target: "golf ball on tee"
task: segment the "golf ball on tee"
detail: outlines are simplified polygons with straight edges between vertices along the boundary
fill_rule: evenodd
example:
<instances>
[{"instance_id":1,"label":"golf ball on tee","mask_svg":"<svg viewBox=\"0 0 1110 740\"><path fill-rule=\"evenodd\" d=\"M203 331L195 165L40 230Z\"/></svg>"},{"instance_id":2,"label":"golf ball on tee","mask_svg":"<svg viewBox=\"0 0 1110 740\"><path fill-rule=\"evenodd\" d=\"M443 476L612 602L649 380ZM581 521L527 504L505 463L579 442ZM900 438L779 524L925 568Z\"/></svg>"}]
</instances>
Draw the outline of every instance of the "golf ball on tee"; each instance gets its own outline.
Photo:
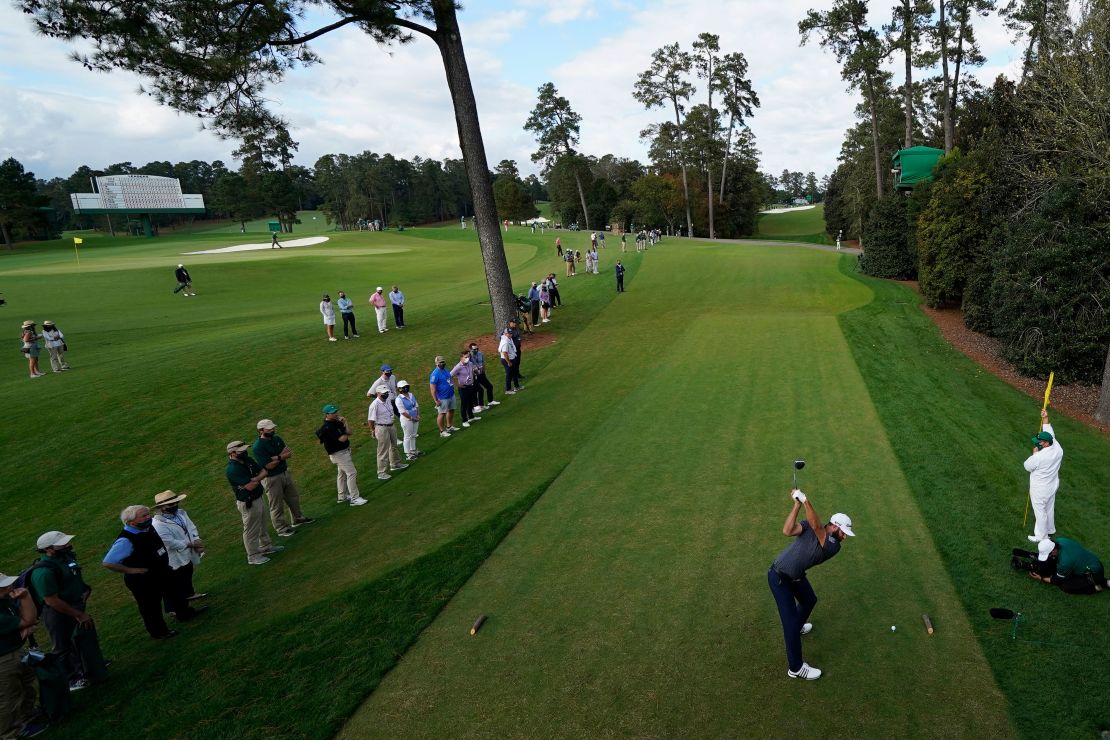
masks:
<instances>
[{"instance_id":1,"label":"golf ball on tee","mask_svg":"<svg viewBox=\"0 0 1110 740\"><path fill-rule=\"evenodd\" d=\"M896 631L896 626L894 625L892 625L890 629L891 629L892 632Z\"/></svg>"}]
</instances>

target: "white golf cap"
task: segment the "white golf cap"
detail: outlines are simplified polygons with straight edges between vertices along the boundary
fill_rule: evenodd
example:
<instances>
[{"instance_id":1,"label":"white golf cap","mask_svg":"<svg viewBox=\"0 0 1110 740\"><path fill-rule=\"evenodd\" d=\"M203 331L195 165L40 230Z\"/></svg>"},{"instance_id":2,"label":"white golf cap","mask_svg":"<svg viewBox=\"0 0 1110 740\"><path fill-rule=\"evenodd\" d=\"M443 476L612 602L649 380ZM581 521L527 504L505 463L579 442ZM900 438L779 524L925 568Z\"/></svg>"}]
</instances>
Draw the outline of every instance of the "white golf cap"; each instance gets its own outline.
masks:
<instances>
[{"instance_id":1,"label":"white golf cap","mask_svg":"<svg viewBox=\"0 0 1110 740\"><path fill-rule=\"evenodd\" d=\"M179 264L178 267L181 268L183 267L183 264Z\"/></svg>"},{"instance_id":2,"label":"white golf cap","mask_svg":"<svg viewBox=\"0 0 1110 740\"><path fill-rule=\"evenodd\" d=\"M268 419L260 419L256 425L256 429L262 430L265 429L272 429L276 428L276 424L272 420Z\"/></svg>"},{"instance_id":3,"label":"white golf cap","mask_svg":"<svg viewBox=\"0 0 1110 740\"><path fill-rule=\"evenodd\" d=\"M400 380L397 384L398 389L410 387L410 386L407 380Z\"/></svg>"},{"instance_id":4,"label":"white golf cap","mask_svg":"<svg viewBox=\"0 0 1110 740\"><path fill-rule=\"evenodd\" d=\"M379 292L383 290L383 287L381 286L377 286L376 288L376 292Z\"/></svg>"},{"instance_id":5,"label":"white golf cap","mask_svg":"<svg viewBox=\"0 0 1110 740\"><path fill-rule=\"evenodd\" d=\"M836 525L849 536L854 537L855 535L852 529L852 521L850 517L843 513L836 513L831 518L829 522Z\"/></svg>"},{"instance_id":6,"label":"white golf cap","mask_svg":"<svg viewBox=\"0 0 1110 740\"><path fill-rule=\"evenodd\" d=\"M8 576L4 574L0 573L0 588L5 588L14 585L18 579L13 576Z\"/></svg>"},{"instance_id":7,"label":"white golf cap","mask_svg":"<svg viewBox=\"0 0 1110 740\"><path fill-rule=\"evenodd\" d=\"M63 546L69 543L75 536L58 531L48 531L40 536L36 543L37 550L44 550L50 547L54 547Z\"/></svg>"},{"instance_id":8,"label":"white golf cap","mask_svg":"<svg viewBox=\"0 0 1110 740\"><path fill-rule=\"evenodd\" d=\"M1056 543L1050 539L1046 538L1038 541L1038 560L1042 562L1047 560L1056 546Z\"/></svg>"}]
</instances>

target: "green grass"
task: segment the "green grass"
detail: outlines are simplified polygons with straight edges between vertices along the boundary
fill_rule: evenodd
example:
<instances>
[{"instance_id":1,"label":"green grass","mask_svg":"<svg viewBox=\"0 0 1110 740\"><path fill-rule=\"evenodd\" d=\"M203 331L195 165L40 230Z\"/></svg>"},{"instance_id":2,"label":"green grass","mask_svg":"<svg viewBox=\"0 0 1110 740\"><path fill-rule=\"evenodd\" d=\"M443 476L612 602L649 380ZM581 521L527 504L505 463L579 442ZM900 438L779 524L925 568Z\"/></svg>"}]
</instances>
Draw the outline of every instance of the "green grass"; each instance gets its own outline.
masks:
<instances>
[{"instance_id":1,"label":"green grass","mask_svg":"<svg viewBox=\"0 0 1110 740\"><path fill-rule=\"evenodd\" d=\"M813 208L776 214L764 214L759 216L756 233L753 238L766 240L803 242L828 245L835 244L835 239L830 239L825 230L823 205L819 204Z\"/></svg>"},{"instance_id":2,"label":"green grass","mask_svg":"<svg viewBox=\"0 0 1110 740\"><path fill-rule=\"evenodd\" d=\"M430 359L491 328L474 231L446 228L334 235L326 244L303 249L181 257L182 252L243 242L238 232L123 240L89 236L76 267L71 243L57 242L0 254L0 274L13 334L17 318L54 319L66 333L74 372L28 381L14 350L0 385L0 502L6 515L0 570L11 573L31 560L34 537L48 529L70 530L95 592L91 606L114 667L110 683L75 695L80 713L56 732L67 737L327 737L342 727L349 736L780 735L838 722L851 735L1079 736L1104 723L1106 641L1091 626L1106 623L1107 600L1067 598L1006 570L1008 548L1020 543L1021 461L1031 416L1028 400L950 351L900 287L856 278L845 269L854 260L811 250L670 240L642 255L625 253L627 294L612 293L614 244L602 253L603 275L562 280L566 304L545 327L558 341L525 357L526 388L462 434L443 441L423 422L424 459L384 484L374 480L372 441L355 441L366 507L335 507L333 470L311 435L326 401L358 420L378 365L389 360L425 400ZM151 643L119 579L96 565L118 530L116 513L168 487L182 493L210 548L196 578L214 608L170 643ZM854 516L860 536L813 575L820 601L806 657L829 673L814 685L787 681L777 618L765 581L766 566L782 546L790 459L808 458L802 481L825 516L840 507ZM247 436L265 415L295 450L292 467L313 523L262 569L245 565L237 514L222 474L226 441ZM1058 514L1062 527L1104 554L1110 551L1095 495L1107 489L1107 440L1063 419L1056 424L1069 455ZM511 228L506 251L518 288L560 266L547 237ZM362 340L327 344L316 308L320 294L341 288L358 301ZM409 294L408 330L377 336L364 301L375 285L397 283ZM985 620L984 604L1016 607L1030 615L1028 638L1094 642L1089 651L1009 642L1007 626ZM178 261L190 266L198 298L171 295ZM1073 697L1072 681L1038 682L1042 664L1093 687L1089 697ZM939 633L928 639L917 627L922 611L933 615ZM477 638L465 633L480 612L491 618ZM562 232L565 247L589 237Z\"/></svg>"}]
</instances>

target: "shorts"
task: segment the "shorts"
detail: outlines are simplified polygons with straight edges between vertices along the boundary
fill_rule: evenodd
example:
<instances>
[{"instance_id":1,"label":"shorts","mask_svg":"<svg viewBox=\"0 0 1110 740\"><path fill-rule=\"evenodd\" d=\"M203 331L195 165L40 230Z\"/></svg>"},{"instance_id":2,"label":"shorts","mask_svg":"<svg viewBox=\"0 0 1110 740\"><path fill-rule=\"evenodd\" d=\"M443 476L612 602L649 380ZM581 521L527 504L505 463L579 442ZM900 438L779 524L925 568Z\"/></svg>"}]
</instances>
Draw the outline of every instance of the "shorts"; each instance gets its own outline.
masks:
<instances>
[{"instance_id":1,"label":"shorts","mask_svg":"<svg viewBox=\"0 0 1110 740\"><path fill-rule=\"evenodd\" d=\"M436 409L437 413L447 413L448 411L452 411L456 409L456 400L455 395L446 399L436 399Z\"/></svg>"}]
</instances>

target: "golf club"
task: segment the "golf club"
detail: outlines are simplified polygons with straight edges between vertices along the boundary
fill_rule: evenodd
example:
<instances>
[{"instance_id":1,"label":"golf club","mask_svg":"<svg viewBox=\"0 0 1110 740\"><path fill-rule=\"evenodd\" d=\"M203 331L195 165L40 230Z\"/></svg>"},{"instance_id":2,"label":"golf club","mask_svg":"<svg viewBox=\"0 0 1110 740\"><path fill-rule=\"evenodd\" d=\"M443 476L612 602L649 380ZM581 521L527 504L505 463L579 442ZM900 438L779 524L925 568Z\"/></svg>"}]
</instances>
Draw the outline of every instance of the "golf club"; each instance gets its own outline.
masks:
<instances>
[{"instance_id":1,"label":"golf club","mask_svg":"<svg viewBox=\"0 0 1110 740\"><path fill-rule=\"evenodd\" d=\"M797 489L797 471L803 469L806 463L804 459L796 459L793 463L793 487Z\"/></svg>"}]
</instances>

